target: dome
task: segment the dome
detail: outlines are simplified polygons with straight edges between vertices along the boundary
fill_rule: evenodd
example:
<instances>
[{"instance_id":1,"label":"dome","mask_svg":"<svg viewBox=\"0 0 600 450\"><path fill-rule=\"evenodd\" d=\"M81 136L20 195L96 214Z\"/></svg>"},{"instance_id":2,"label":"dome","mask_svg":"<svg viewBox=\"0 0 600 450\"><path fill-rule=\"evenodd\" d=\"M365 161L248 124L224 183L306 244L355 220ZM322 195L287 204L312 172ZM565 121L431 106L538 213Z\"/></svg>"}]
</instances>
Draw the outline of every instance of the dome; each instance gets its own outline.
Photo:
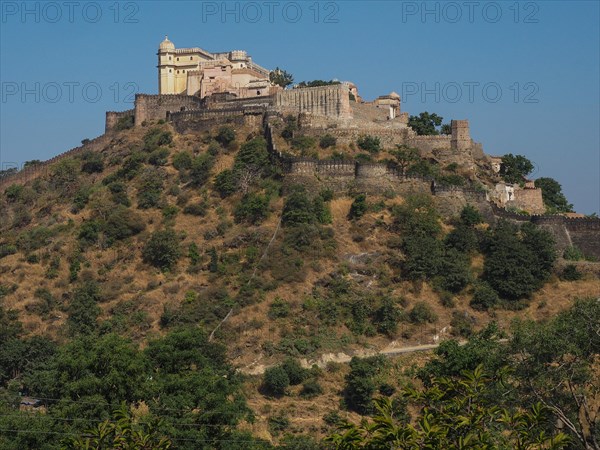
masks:
<instances>
[{"instance_id":1,"label":"dome","mask_svg":"<svg viewBox=\"0 0 600 450\"><path fill-rule=\"evenodd\" d=\"M400 99L399 93L398 95L396 92L392 91L389 95L389 97L391 97L395 98Z\"/></svg>"},{"instance_id":2,"label":"dome","mask_svg":"<svg viewBox=\"0 0 600 450\"><path fill-rule=\"evenodd\" d=\"M162 51L175 50L175 46L168 38L166 35L164 41L161 42L158 49Z\"/></svg>"}]
</instances>

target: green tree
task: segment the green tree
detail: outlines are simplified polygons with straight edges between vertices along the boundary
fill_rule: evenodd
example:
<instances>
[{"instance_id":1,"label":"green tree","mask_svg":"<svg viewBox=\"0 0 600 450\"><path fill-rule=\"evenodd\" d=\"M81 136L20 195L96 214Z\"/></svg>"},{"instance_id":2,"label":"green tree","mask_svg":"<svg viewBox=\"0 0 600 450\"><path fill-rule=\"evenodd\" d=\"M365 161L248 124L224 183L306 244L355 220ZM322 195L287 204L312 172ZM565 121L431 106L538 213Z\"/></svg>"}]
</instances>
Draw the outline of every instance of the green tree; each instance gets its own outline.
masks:
<instances>
[{"instance_id":1,"label":"green tree","mask_svg":"<svg viewBox=\"0 0 600 450\"><path fill-rule=\"evenodd\" d=\"M288 86L293 83L294 79L292 74L287 72L288 71L283 70L278 67L269 73L269 78L272 83L280 86L284 88Z\"/></svg>"},{"instance_id":2,"label":"green tree","mask_svg":"<svg viewBox=\"0 0 600 450\"><path fill-rule=\"evenodd\" d=\"M99 286L94 282L87 282L75 291L68 309L68 316L67 323L69 331L71 335L86 335L91 334L97 330L97 319L101 311L98 305L100 299Z\"/></svg>"},{"instance_id":3,"label":"green tree","mask_svg":"<svg viewBox=\"0 0 600 450\"><path fill-rule=\"evenodd\" d=\"M326 134L320 138L319 142L319 146L324 149L331 147L336 145L337 141L337 139L333 136L329 134Z\"/></svg>"},{"instance_id":4,"label":"green tree","mask_svg":"<svg viewBox=\"0 0 600 450\"><path fill-rule=\"evenodd\" d=\"M229 169L225 169L218 174L215 178L214 185L216 190L222 198L226 198L236 192L238 187L236 177L234 172Z\"/></svg>"},{"instance_id":5,"label":"green tree","mask_svg":"<svg viewBox=\"0 0 600 450\"><path fill-rule=\"evenodd\" d=\"M181 253L179 238L174 230L168 229L167 230L157 231L151 235L142 252L144 261L163 270L171 270L176 265Z\"/></svg>"},{"instance_id":6,"label":"green tree","mask_svg":"<svg viewBox=\"0 0 600 450\"><path fill-rule=\"evenodd\" d=\"M360 218L368 211L368 206L366 200L366 194L362 193L356 196L353 201L351 205L350 210L347 217L351 220L355 220Z\"/></svg>"},{"instance_id":7,"label":"green tree","mask_svg":"<svg viewBox=\"0 0 600 450\"><path fill-rule=\"evenodd\" d=\"M220 127L216 136L215 139L218 142L224 147L228 147L235 141L236 137L235 131L232 127L224 125Z\"/></svg>"},{"instance_id":8,"label":"green tree","mask_svg":"<svg viewBox=\"0 0 600 450\"><path fill-rule=\"evenodd\" d=\"M214 164L214 157L208 153L204 153L199 156L193 159L190 170L190 185L197 187L202 187L209 180L210 176L210 172Z\"/></svg>"},{"instance_id":9,"label":"green tree","mask_svg":"<svg viewBox=\"0 0 600 450\"><path fill-rule=\"evenodd\" d=\"M434 113L422 112L417 116L410 116L408 122L408 126L412 128L418 135L438 135L439 133L436 127L439 127L442 123L443 117L439 116Z\"/></svg>"},{"instance_id":10,"label":"green tree","mask_svg":"<svg viewBox=\"0 0 600 450\"><path fill-rule=\"evenodd\" d=\"M509 183L522 183L525 177L533 171L534 167L530 160L521 155L506 154L502 158L500 173L505 181Z\"/></svg>"},{"instance_id":11,"label":"green tree","mask_svg":"<svg viewBox=\"0 0 600 450\"><path fill-rule=\"evenodd\" d=\"M548 212L552 213L561 212L573 212L573 205L569 203L562 191L562 186L557 181L552 178L546 177L542 177L535 180L535 187L541 189L543 200Z\"/></svg>"},{"instance_id":12,"label":"green tree","mask_svg":"<svg viewBox=\"0 0 600 450\"><path fill-rule=\"evenodd\" d=\"M359 148L368 152L372 154L378 153L381 149L381 145L380 138L375 136L367 135L363 135L358 138L357 144Z\"/></svg>"},{"instance_id":13,"label":"green tree","mask_svg":"<svg viewBox=\"0 0 600 450\"><path fill-rule=\"evenodd\" d=\"M393 401L385 396L375 401L376 414L372 421L356 425L348 423L342 426L340 432L325 438L336 449L344 450L363 449L447 449L451 450L466 449L505 448L530 449L537 448L562 449L570 442L564 433L546 430L552 427L548 408L539 404L513 411L496 407L489 399L490 386L502 383L507 369L496 374L488 375L480 365L475 370L463 372L459 378L435 378L431 386L423 390L404 388L399 395L414 405L418 412L414 419L408 422L397 414Z\"/></svg>"},{"instance_id":14,"label":"green tree","mask_svg":"<svg viewBox=\"0 0 600 450\"><path fill-rule=\"evenodd\" d=\"M259 224L265 220L268 216L269 202L268 196L254 193L249 193L244 196L236 207L234 213L235 221L239 223L243 222L255 225Z\"/></svg>"},{"instance_id":15,"label":"green tree","mask_svg":"<svg viewBox=\"0 0 600 450\"><path fill-rule=\"evenodd\" d=\"M403 174L406 173L407 169L413 164L417 162L420 158L420 153L418 149L409 146L402 144L404 145L397 145L397 149L391 152L395 159L394 162Z\"/></svg>"},{"instance_id":16,"label":"green tree","mask_svg":"<svg viewBox=\"0 0 600 450\"><path fill-rule=\"evenodd\" d=\"M347 407L361 414L369 414L374 410L373 406L372 397L378 387L374 379L384 366L385 361L382 356L375 356L373 357L363 358L353 357L350 363L350 372L345 376L344 399Z\"/></svg>"},{"instance_id":17,"label":"green tree","mask_svg":"<svg viewBox=\"0 0 600 450\"><path fill-rule=\"evenodd\" d=\"M287 373L282 366L276 366L275 367L271 367L265 370L263 378L263 386L266 391L271 394L275 396L281 396L285 394L286 390L290 384L290 381Z\"/></svg>"}]
</instances>

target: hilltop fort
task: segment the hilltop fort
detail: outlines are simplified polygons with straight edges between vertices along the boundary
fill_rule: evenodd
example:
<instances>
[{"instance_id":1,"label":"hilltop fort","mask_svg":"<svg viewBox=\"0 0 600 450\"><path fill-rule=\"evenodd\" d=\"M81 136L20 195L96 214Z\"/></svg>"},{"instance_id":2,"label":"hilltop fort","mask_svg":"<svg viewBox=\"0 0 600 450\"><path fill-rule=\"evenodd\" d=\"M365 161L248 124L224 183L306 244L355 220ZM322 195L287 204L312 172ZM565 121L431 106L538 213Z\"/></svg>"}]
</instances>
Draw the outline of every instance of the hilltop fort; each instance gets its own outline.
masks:
<instances>
[{"instance_id":1,"label":"hilltop fort","mask_svg":"<svg viewBox=\"0 0 600 450\"><path fill-rule=\"evenodd\" d=\"M600 258L600 247L589 242L587 229L597 231L600 227L598 219L576 219L552 215L552 220L535 218L545 212L541 191L530 181L520 184L505 184L499 176L500 158L484 154L483 145L472 139L468 120L451 120L449 134L419 135L408 125L409 115L401 109L401 97L395 91L382 95L371 101L362 100L356 85L350 82L334 82L314 87L293 86L285 89L271 81L269 70L255 63L246 51L210 52L198 47L178 48L166 38L158 47L158 95L136 94L133 110L106 113L105 134L77 148L49 160L47 164L82 151L102 148L121 124L129 122L138 127L158 121L167 121L180 133L198 132L222 124L255 125L263 128L271 153L281 164L289 181L315 188L327 187L338 193L351 189L376 193L424 191L433 193L440 201L440 209L448 214L455 214L467 203L475 204L488 218L507 217L513 220L534 220L552 229L562 247L577 245ZM441 166L453 166L473 183L467 187L445 186L424 178L410 177L383 162L362 163L348 160L324 160L320 158L292 157L281 150L279 135L289 116L295 117L301 135L317 138L324 135L333 136L339 144L353 145L361 136L376 137L384 148L410 147L418 149L420 157ZM45 165L40 164L0 180L0 188L34 178ZM521 211L531 215L520 215L507 212L506 208ZM481 183L478 177L482 173L488 174L487 183Z\"/></svg>"}]
</instances>

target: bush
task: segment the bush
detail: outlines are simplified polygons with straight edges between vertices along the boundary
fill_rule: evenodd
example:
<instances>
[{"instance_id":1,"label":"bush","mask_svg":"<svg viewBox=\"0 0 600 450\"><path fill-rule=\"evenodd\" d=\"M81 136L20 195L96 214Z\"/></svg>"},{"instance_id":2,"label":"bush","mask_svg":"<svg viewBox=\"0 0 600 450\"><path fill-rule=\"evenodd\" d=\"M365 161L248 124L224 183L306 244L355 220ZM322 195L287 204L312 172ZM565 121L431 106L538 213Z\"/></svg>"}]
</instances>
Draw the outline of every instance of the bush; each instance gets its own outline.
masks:
<instances>
[{"instance_id":1,"label":"bush","mask_svg":"<svg viewBox=\"0 0 600 450\"><path fill-rule=\"evenodd\" d=\"M301 224L310 224L316 221L313 202L311 201L304 188L300 186L295 186L285 202L282 214L282 223L287 226L293 226Z\"/></svg>"},{"instance_id":2,"label":"bush","mask_svg":"<svg viewBox=\"0 0 600 450\"><path fill-rule=\"evenodd\" d=\"M282 299L278 297L276 297L269 307L268 317L272 319L288 317L291 309L289 303Z\"/></svg>"},{"instance_id":3,"label":"bush","mask_svg":"<svg viewBox=\"0 0 600 450\"><path fill-rule=\"evenodd\" d=\"M470 337L473 333L473 323L469 315L465 312L454 311L452 314L452 318L450 324L452 328L451 333L453 336Z\"/></svg>"},{"instance_id":4,"label":"bush","mask_svg":"<svg viewBox=\"0 0 600 450\"><path fill-rule=\"evenodd\" d=\"M82 165L81 170L86 173L90 174L95 173L101 173L104 169L104 164L101 153L89 151L84 153L82 157Z\"/></svg>"},{"instance_id":5,"label":"bush","mask_svg":"<svg viewBox=\"0 0 600 450\"><path fill-rule=\"evenodd\" d=\"M316 380L312 379L304 383L301 391L299 396L306 398L313 398L320 395L324 392L322 387Z\"/></svg>"},{"instance_id":6,"label":"bush","mask_svg":"<svg viewBox=\"0 0 600 450\"><path fill-rule=\"evenodd\" d=\"M0 244L0 258L3 258L7 256L15 254L17 252L17 248L15 245L9 244Z\"/></svg>"},{"instance_id":7,"label":"bush","mask_svg":"<svg viewBox=\"0 0 600 450\"><path fill-rule=\"evenodd\" d=\"M219 128L218 133L215 139L218 142L224 147L228 147L231 143L235 141L236 137L236 134L232 127L227 126L223 126Z\"/></svg>"},{"instance_id":8,"label":"bush","mask_svg":"<svg viewBox=\"0 0 600 450\"><path fill-rule=\"evenodd\" d=\"M20 200L24 188L22 185L12 184L5 191L5 195L9 202L15 202L19 200Z\"/></svg>"},{"instance_id":9,"label":"bush","mask_svg":"<svg viewBox=\"0 0 600 450\"><path fill-rule=\"evenodd\" d=\"M370 414L373 410L373 404L372 397L377 388L374 378L383 366L385 361L384 357L380 356L364 358L353 357L350 363L350 372L346 375L345 380L344 397L347 407L361 414Z\"/></svg>"},{"instance_id":10,"label":"bush","mask_svg":"<svg viewBox=\"0 0 600 450\"><path fill-rule=\"evenodd\" d=\"M568 264L563 270L561 275L561 279L568 281L575 281L580 280L583 276L583 274L577 270L577 267L573 264Z\"/></svg>"},{"instance_id":11,"label":"bush","mask_svg":"<svg viewBox=\"0 0 600 450\"><path fill-rule=\"evenodd\" d=\"M299 135L293 137L291 141L292 148L294 148L303 151L307 150L315 146L315 138L308 136L303 135Z\"/></svg>"},{"instance_id":12,"label":"bush","mask_svg":"<svg viewBox=\"0 0 600 450\"><path fill-rule=\"evenodd\" d=\"M119 205L124 205L122 206L128 207L132 205L128 197L127 192L127 187L124 183L120 182L115 182L108 185L108 188L111 193L111 197L113 202Z\"/></svg>"},{"instance_id":13,"label":"bush","mask_svg":"<svg viewBox=\"0 0 600 450\"><path fill-rule=\"evenodd\" d=\"M163 180L164 174L160 171L163 169L149 168L144 171L141 177L140 183L138 187L137 200L138 198L138 208L143 209L147 209L158 206L160 200L163 187Z\"/></svg>"},{"instance_id":14,"label":"bush","mask_svg":"<svg viewBox=\"0 0 600 450\"><path fill-rule=\"evenodd\" d=\"M378 153L381 149L380 138L368 135L358 137L357 144L359 148L368 152L372 154Z\"/></svg>"},{"instance_id":15,"label":"bush","mask_svg":"<svg viewBox=\"0 0 600 450\"><path fill-rule=\"evenodd\" d=\"M202 187L208 180L210 176L210 172L213 166L214 162L214 157L207 153L205 153L193 159L191 166L190 173L190 184L197 187Z\"/></svg>"},{"instance_id":16,"label":"bush","mask_svg":"<svg viewBox=\"0 0 600 450\"><path fill-rule=\"evenodd\" d=\"M151 152L155 150L159 147L171 144L172 140L172 136L170 132L162 130L158 128L153 128L147 132L143 139L143 150L147 152Z\"/></svg>"},{"instance_id":17,"label":"bush","mask_svg":"<svg viewBox=\"0 0 600 450\"><path fill-rule=\"evenodd\" d=\"M284 415L281 414L279 415L269 417L268 422L268 428L271 433L276 435L285 430L289 427L290 423L289 419Z\"/></svg>"},{"instance_id":18,"label":"bush","mask_svg":"<svg viewBox=\"0 0 600 450\"><path fill-rule=\"evenodd\" d=\"M266 391L271 394L275 396L281 396L285 394L286 390L290 384L289 378L285 370L280 366L275 366L265 370L263 378L263 386Z\"/></svg>"},{"instance_id":19,"label":"bush","mask_svg":"<svg viewBox=\"0 0 600 450\"><path fill-rule=\"evenodd\" d=\"M245 195L235 209L234 214L235 221L238 223L245 222L255 225L259 224L268 217L269 197L253 193L250 193Z\"/></svg>"},{"instance_id":20,"label":"bush","mask_svg":"<svg viewBox=\"0 0 600 450\"><path fill-rule=\"evenodd\" d=\"M319 145L321 148L325 149L336 145L337 143L337 139L333 136L329 134L326 134L320 138Z\"/></svg>"},{"instance_id":21,"label":"bush","mask_svg":"<svg viewBox=\"0 0 600 450\"><path fill-rule=\"evenodd\" d=\"M146 244L143 250L143 255L144 261L163 270L170 270L175 266L181 254L179 239L176 233L172 230L165 230L153 233L150 239Z\"/></svg>"},{"instance_id":22,"label":"bush","mask_svg":"<svg viewBox=\"0 0 600 450\"><path fill-rule=\"evenodd\" d=\"M395 305L393 299L386 297L382 301L381 306L375 311L374 320L378 332L391 336L396 332L398 323L402 317L402 311Z\"/></svg>"},{"instance_id":23,"label":"bush","mask_svg":"<svg viewBox=\"0 0 600 450\"><path fill-rule=\"evenodd\" d=\"M300 364L297 359L291 358L286 358L281 365L281 366L288 376L290 386L291 385L297 385L303 382L307 378L308 374L308 370L304 369Z\"/></svg>"},{"instance_id":24,"label":"bush","mask_svg":"<svg viewBox=\"0 0 600 450\"><path fill-rule=\"evenodd\" d=\"M226 169L217 174L215 178L214 186L216 190L222 198L228 197L237 191L237 178L232 170Z\"/></svg>"},{"instance_id":25,"label":"bush","mask_svg":"<svg viewBox=\"0 0 600 450\"><path fill-rule=\"evenodd\" d=\"M574 246L566 247L563 253L563 257L565 260L576 261L584 260L585 258L584 254L583 253L578 247Z\"/></svg>"},{"instance_id":26,"label":"bush","mask_svg":"<svg viewBox=\"0 0 600 450\"><path fill-rule=\"evenodd\" d=\"M151 152L148 158L149 163L155 166L162 166L166 165L170 151L167 148L161 147Z\"/></svg>"},{"instance_id":27,"label":"bush","mask_svg":"<svg viewBox=\"0 0 600 450\"><path fill-rule=\"evenodd\" d=\"M173 157L172 163L174 168L180 171L190 169L192 165L192 155L188 152L177 152Z\"/></svg>"},{"instance_id":28,"label":"bush","mask_svg":"<svg viewBox=\"0 0 600 450\"><path fill-rule=\"evenodd\" d=\"M367 212L368 206L366 200L366 194L363 193L356 196L352 204L351 205L348 217L351 220L359 219Z\"/></svg>"},{"instance_id":29,"label":"bush","mask_svg":"<svg viewBox=\"0 0 600 450\"><path fill-rule=\"evenodd\" d=\"M185 206L183 210L184 214L192 215L196 216L200 216L202 217L206 215L207 211L207 206L206 202L203 201L201 202Z\"/></svg>"},{"instance_id":30,"label":"bush","mask_svg":"<svg viewBox=\"0 0 600 450\"><path fill-rule=\"evenodd\" d=\"M470 301L470 305L474 310L484 311L494 307L499 303L499 299L498 295L494 289L486 283L481 283L476 286L472 300Z\"/></svg>"},{"instance_id":31,"label":"bush","mask_svg":"<svg viewBox=\"0 0 600 450\"><path fill-rule=\"evenodd\" d=\"M411 323L416 324L433 323L437 321L437 316L435 313L427 303L421 301L417 302L409 314L409 319Z\"/></svg>"},{"instance_id":32,"label":"bush","mask_svg":"<svg viewBox=\"0 0 600 450\"><path fill-rule=\"evenodd\" d=\"M125 207L121 205L117 205L102 224L102 230L107 237L109 242L109 244L116 240L121 240L135 235L144 230L145 225L141 217L137 213L131 212Z\"/></svg>"}]
</instances>

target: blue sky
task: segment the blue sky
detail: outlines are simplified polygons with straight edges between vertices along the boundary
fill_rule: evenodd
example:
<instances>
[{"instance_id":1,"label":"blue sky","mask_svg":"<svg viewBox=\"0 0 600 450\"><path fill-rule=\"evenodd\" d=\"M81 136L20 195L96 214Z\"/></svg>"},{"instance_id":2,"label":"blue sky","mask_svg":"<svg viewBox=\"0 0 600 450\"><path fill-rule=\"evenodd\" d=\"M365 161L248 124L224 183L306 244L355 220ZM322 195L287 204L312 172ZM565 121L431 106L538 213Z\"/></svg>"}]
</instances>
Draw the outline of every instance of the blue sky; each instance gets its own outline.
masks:
<instances>
[{"instance_id":1,"label":"blue sky","mask_svg":"<svg viewBox=\"0 0 600 450\"><path fill-rule=\"evenodd\" d=\"M268 68L279 66L293 73L296 81L334 78L356 82L363 98L370 99L393 90L402 95L402 109L414 115L422 111L435 112L447 119L470 119L472 137L490 154L521 153L536 163L535 177L549 176L558 180L575 209L583 213L600 212L600 30L600 1L485 2L315 2L271 1L243 2L77 1L70 5L63 2L16 2L0 1L0 78L3 86L0 102L0 163L3 167L33 159L47 159L103 132L105 111L130 109L134 92L157 93L156 50L165 33L179 47L199 46L211 51L246 49L258 63Z\"/></svg>"}]
</instances>

